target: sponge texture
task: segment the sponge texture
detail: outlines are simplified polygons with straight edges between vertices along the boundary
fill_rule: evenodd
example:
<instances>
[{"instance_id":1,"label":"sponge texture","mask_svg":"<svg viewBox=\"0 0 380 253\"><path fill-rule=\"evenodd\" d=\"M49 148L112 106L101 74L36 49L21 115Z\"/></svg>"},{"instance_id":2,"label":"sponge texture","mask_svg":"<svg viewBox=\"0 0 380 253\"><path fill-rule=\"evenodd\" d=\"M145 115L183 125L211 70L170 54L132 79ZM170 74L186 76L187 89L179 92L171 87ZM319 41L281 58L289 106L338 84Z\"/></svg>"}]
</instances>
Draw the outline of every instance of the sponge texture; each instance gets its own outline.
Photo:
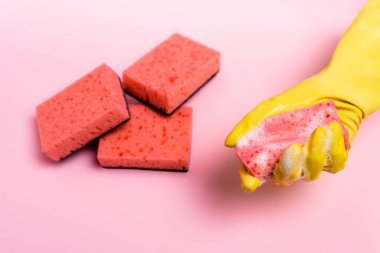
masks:
<instances>
[{"instance_id":1,"label":"sponge texture","mask_svg":"<svg viewBox=\"0 0 380 253\"><path fill-rule=\"evenodd\" d=\"M129 119L129 114L123 92L118 75L106 65L102 64L94 70L72 84L51 98L37 106L37 120L42 151L51 159L57 161L65 157L116 126Z\"/></svg>"},{"instance_id":2,"label":"sponge texture","mask_svg":"<svg viewBox=\"0 0 380 253\"><path fill-rule=\"evenodd\" d=\"M309 135L319 126L326 126L333 121L337 121L342 127L347 150L348 146L348 133L346 129L343 125L338 115L333 100L327 100L327 101L307 107L279 114L266 119L260 123L245 136L240 139L236 146L236 153L244 165L252 174L261 179L269 175L272 171L276 163L284 150L291 144L295 142L304 145Z\"/></svg>"},{"instance_id":3,"label":"sponge texture","mask_svg":"<svg viewBox=\"0 0 380 253\"><path fill-rule=\"evenodd\" d=\"M156 169L175 170L188 171L191 142L192 116L192 109L189 107L182 107L170 116L166 116L159 113L144 105L138 104L129 105L131 115L131 119L100 139L98 150L98 160L101 165L105 167L114 167L137 168Z\"/></svg>"},{"instance_id":4,"label":"sponge texture","mask_svg":"<svg viewBox=\"0 0 380 253\"><path fill-rule=\"evenodd\" d=\"M213 76L217 73L220 67L220 53L199 43L178 34L174 34L143 57L123 72L123 81L125 90L130 94L147 103L150 104L166 114L170 114L183 103Z\"/></svg>"}]
</instances>

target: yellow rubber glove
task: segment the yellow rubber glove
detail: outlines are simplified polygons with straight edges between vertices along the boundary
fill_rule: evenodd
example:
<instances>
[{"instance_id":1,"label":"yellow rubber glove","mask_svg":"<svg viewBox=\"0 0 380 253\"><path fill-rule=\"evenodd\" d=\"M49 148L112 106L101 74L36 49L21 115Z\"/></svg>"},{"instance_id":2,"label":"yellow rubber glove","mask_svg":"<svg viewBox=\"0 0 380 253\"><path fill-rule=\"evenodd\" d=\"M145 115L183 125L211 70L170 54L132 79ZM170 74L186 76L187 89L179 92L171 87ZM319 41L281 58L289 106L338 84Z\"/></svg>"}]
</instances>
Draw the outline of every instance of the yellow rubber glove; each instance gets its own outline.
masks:
<instances>
[{"instance_id":1,"label":"yellow rubber glove","mask_svg":"<svg viewBox=\"0 0 380 253\"><path fill-rule=\"evenodd\" d=\"M227 137L225 145L229 147L234 147L239 139L244 136L259 123L266 118L274 115L315 104L329 99L333 99L340 118L349 133L349 140L351 144L358 130L362 120L380 107L380 0L369 0L340 41L329 64L319 73L276 96L262 102L244 117L235 127ZM287 186L300 179L311 180L317 179L323 169L335 173L342 169L347 158L347 152L344 146L344 140L341 127L338 123L333 122L326 128L318 127L308 139L303 147L297 143L290 145L283 153L275 167L271 178L274 183L280 186ZM240 174L243 190L253 191L263 183L256 178L243 167L241 167Z\"/></svg>"}]
</instances>

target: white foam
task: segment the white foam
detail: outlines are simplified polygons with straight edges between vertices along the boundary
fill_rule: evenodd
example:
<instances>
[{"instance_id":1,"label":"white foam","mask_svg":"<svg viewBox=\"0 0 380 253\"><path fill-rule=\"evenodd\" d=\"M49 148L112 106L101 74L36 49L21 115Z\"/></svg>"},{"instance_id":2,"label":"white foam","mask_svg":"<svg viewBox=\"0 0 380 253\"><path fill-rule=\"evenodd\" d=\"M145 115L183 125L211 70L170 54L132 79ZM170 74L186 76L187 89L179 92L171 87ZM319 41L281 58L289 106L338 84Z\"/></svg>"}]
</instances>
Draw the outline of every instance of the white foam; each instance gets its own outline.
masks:
<instances>
[{"instance_id":1,"label":"white foam","mask_svg":"<svg viewBox=\"0 0 380 253\"><path fill-rule=\"evenodd\" d=\"M265 167L267 164L269 157L269 155L267 151L266 152L262 152L257 155L254 159L254 160L258 167Z\"/></svg>"},{"instance_id":2,"label":"white foam","mask_svg":"<svg viewBox=\"0 0 380 253\"><path fill-rule=\"evenodd\" d=\"M285 178L285 179L289 178L290 174L291 174L291 170L293 170L294 158L290 150L286 149L282 155L280 160L281 166L280 166Z\"/></svg>"},{"instance_id":3,"label":"white foam","mask_svg":"<svg viewBox=\"0 0 380 253\"><path fill-rule=\"evenodd\" d=\"M259 135L260 137L263 133L263 130L261 125L260 124L251 130L246 134L239 139L236 144L236 147L241 148L239 147L244 147L249 145L249 141L254 139L259 140L260 140Z\"/></svg>"},{"instance_id":4,"label":"white foam","mask_svg":"<svg viewBox=\"0 0 380 253\"><path fill-rule=\"evenodd\" d=\"M299 168L294 168L294 161L297 159L299 159L298 166L301 166L301 170L302 170L302 166L304 163L305 158L303 150L302 149L300 154L295 154L298 156L298 155L302 157L299 158L299 157L295 157L293 153L292 153L290 149L286 149L283 154L281 158L281 167L282 171L285 176L285 179L288 179L295 170Z\"/></svg>"}]
</instances>

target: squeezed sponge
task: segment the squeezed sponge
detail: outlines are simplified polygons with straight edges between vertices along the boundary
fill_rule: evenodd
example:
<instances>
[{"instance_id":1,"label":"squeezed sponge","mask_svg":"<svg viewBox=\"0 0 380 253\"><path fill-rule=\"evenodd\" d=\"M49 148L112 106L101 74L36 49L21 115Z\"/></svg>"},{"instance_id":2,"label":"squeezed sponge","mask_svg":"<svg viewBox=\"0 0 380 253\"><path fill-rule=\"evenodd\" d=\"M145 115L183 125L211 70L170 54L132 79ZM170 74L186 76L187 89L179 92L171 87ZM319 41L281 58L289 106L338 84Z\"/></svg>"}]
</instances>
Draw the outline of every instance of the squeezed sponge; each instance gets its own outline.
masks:
<instances>
[{"instance_id":1,"label":"squeezed sponge","mask_svg":"<svg viewBox=\"0 0 380 253\"><path fill-rule=\"evenodd\" d=\"M170 114L189 98L193 94L219 71L220 65L220 53L199 43L182 36L178 34L174 34L136 62L123 72L123 81L126 92L153 106L166 114Z\"/></svg>"},{"instance_id":2,"label":"squeezed sponge","mask_svg":"<svg viewBox=\"0 0 380 253\"><path fill-rule=\"evenodd\" d=\"M102 64L94 70L72 84L48 100L37 106L37 120L42 151L50 158L56 161L60 160L116 126L129 119L129 114L123 92L118 75L106 65Z\"/></svg>"},{"instance_id":3,"label":"squeezed sponge","mask_svg":"<svg viewBox=\"0 0 380 253\"><path fill-rule=\"evenodd\" d=\"M336 121L341 125L346 145L346 149L348 149L348 134L347 130L343 125L338 115L333 100L327 100L327 101L307 107L275 115L266 119L260 123L238 141L235 149L238 156L246 169L252 174L259 179L263 179L273 171L274 166L285 149L291 144L295 142L304 145L309 135L319 126L326 126L331 122Z\"/></svg>"},{"instance_id":4,"label":"squeezed sponge","mask_svg":"<svg viewBox=\"0 0 380 253\"><path fill-rule=\"evenodd\" d=\"M131 104L129 108L131 115L131 119L100 139L97 158L100 164L104 167L113 167L136 168L154 169L177 170L188 171L191 142L192 116L192 109L189 107L182 107L169 117L161 114L144 105L138 104Z\"/></svg>"}]
</instances>

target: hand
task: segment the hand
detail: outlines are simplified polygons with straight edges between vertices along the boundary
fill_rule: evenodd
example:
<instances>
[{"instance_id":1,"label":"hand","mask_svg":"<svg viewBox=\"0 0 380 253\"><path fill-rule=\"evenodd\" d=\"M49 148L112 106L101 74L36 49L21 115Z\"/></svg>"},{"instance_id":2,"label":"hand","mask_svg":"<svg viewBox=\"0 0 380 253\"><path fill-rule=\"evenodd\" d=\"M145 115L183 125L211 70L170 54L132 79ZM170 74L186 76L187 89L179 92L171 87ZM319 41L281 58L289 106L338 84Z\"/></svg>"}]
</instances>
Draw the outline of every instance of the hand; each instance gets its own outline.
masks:
<instances>
[{"instance_id":1,"label":"hand","mask_svg":"<svg viewBox=\"0 0 380 253\"><path fill-rule=\"evenodd\" d=\"M380 0L370 0L357 17L349 29L342 38L337 47L329 64L319 73L276 96L259 104L241 120L227 137L225 145L229 147L234 147L240 138L244 136L254 127L268 117L314 104L330 99L334 101L339 116L349 135L349 147L355 136L363 119L380 107ZM271 176L273 182L281 186L287 186L300 179L311 180L317 179L323 169L329 172L337 172L344 167L347 157L347 151L344 147L342 130L339 124L333 122L327 128L319 127L309 136L304 147L296 143L291 144L282 154ZM243 188L248 191L252 191L262 184L262 180L256 178L243 167L239 170Z\"/></svg>"},{"instance_id":2,"label":"hand","mask_svg":"<svg viewBox=\"0 0 380 253\"><path fill-rule=\"evenodd\" d=\"M310 135L306 143L303 147L300 144L296 143L291 144L283 153L275 167L271 178L274 183L279 186L288 186L298 180L303 179L307 181L311 181L318 178L323 170L333 173L338 172L344 168L348 155L347 151L345 147L345 142L341 125L334 121L327 126L327 128L319 127Z\"/></svg>"}]
</instances>

